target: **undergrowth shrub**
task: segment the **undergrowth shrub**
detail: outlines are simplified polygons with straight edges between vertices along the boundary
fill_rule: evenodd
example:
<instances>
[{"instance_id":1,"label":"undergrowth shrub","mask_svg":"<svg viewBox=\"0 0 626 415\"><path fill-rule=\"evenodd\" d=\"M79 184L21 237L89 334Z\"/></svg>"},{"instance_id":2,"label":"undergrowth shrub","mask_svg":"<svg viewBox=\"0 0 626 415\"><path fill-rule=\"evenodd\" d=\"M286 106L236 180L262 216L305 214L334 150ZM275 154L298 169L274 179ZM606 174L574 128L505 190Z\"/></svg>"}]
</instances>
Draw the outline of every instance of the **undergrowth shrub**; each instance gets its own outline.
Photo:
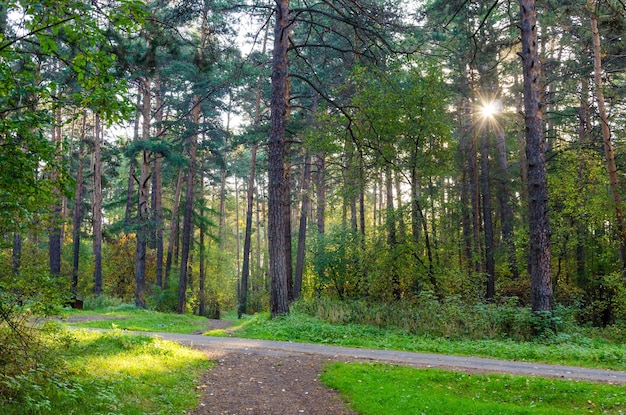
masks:
<instances>
[{"instance_id":1,"label":"undergrowth shrub","mask_svg":"<svg viewBox=\"0 0 626 415\"><path fill-rule=\"evenodd\" d=\"M98 296L93 296L93 295L85 297L83 307L84 310L100 310L113 307L117 307L123 304L123 299L115 297L104 294L102 294Z\"/></svg>"},{"instance_id":2,"label":"undergrowth shrub","mask_svg":"<svg viewBox=\"0 0 626 415\"><path fill-rule=\"evenodd\" d=\"M458 295L440 301L429 293L422 293L415 302L404 301L388 303L376 303L364 301L339 301L326 298L308 299L300 300L292 305L292 311L305 313L335 324L366 324L382 328L399 328L410 334L425 335L456 339L461 338L484 339L510 339L522 341L536 337L538 320L529 308L519 307L515 298L505 299L498 304L490 303L464 304ZM568 324L572 324L573 317L561 309L557 309L549 322L556 331L563 330ZM543 331L545 336L548 331Z\"/></svg>"},{"instance_id":3,"label":"undergrowth shrub","mask_svg":"<svg viewBox=\"0 0 626 415\"><path fill-rule=\"evenodd\" d=\"M46 412L54 399L70 399L76 395L77 387L68 381L70 373L63 359L59 357L59 349L66 346L71 339L63 332L58 323L47 323L40 327L34 326L32 322L33 315L28 312L13 311L10 315L5 314L7 308L2 308L3 320L0 325L0 407L3 414L32 414Z\"/></svg>"}]
</instances>

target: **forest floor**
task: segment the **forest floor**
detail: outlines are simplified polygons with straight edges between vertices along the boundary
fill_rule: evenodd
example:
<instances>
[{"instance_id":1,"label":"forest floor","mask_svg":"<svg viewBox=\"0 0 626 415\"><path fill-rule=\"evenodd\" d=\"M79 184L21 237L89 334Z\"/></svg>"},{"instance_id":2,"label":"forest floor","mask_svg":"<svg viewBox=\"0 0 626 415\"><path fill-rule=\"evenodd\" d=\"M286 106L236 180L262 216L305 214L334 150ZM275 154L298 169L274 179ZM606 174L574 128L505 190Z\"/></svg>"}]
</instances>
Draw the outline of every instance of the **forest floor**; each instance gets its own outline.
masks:
<instances>
[{"instance_id":1,"label":"forest floor","mask_svg":"<svg viewBox=\"0 0 626 415\"><path fill-rule=\"evenodd\" d=\"M202 394L201 403L191 414L196 415L220 414L229 415L296 414L335 415L354 414L343 401L337 392L323 385L319 378L326 363L334 361L352 361L379 362L423 368L437 368L474 373L503 373L515 375L535 376L620 384L626 384L626 372L491 359L384 350L362 349L322 345L248 339L232 337L212 337L195 334L188 335L165 333L135 332L178 342L204 351L208 358L216 362L215 366L202 376L198 387ZM209 320L207 330L225 329L227 335L230 322L222 320Z\"/></svg>"},{"instance_id":2,"label":"forest floor","mask_svg":"<svg viewBox=\"0 0 626 415\"><path fill-rule=\"evenodd\" d=\"M329 346L232 338L222 338L199 336L166 335L162 337L184 343L205 351L208 357L216 362L215 366L203 376L199 387L202 391L201 404L192 414L197 415L220 414L230 415L293 414L332 415L354 414L342 400L338 393L322 384L319 378L325 364L332 361L378 361L424 368L435 367L474 373L503 373L626 384L626 372L620 372L478 358L449 356L380 350L357 349ZM227 329L228 322L212 319L209 329Z\"/></svg>"}]
</instances>

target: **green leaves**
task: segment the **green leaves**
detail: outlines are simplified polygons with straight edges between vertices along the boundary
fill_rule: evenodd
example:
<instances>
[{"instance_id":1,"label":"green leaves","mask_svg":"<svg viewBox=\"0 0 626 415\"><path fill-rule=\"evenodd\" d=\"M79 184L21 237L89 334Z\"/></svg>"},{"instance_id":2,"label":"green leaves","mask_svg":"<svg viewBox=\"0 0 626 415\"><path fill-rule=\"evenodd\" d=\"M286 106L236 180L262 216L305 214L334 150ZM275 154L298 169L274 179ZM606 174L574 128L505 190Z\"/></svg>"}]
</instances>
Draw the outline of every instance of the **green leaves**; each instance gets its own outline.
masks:
<instances>
[{"instance_id":1,"label":"green leaves","mask_svg":"<svg viewBox=\"0 0 626 415\"><path fill-rule=\"evenodd\" d=\"M68 176L64 174L59 150L47 140L46 136L51 126L53 111L64 110L69 107L90 108L109 121L118 121L130 115L131 107L123 97L128 85L116 79L112 72L116 59L110 52L105 34L107 29L130 31L136 27L136 20L142 18L144 6L142 2L130 0L84 2L76 0L48 1L8 0L0 11L2 34L0 38L0 113L0 161L3 167L0 177L1 210L0 215L0 235L14 231L21 224L27 223L33 214L45 212L52 203L58 190L63 191L69 184Z\"/></svg>"}]
</instances>

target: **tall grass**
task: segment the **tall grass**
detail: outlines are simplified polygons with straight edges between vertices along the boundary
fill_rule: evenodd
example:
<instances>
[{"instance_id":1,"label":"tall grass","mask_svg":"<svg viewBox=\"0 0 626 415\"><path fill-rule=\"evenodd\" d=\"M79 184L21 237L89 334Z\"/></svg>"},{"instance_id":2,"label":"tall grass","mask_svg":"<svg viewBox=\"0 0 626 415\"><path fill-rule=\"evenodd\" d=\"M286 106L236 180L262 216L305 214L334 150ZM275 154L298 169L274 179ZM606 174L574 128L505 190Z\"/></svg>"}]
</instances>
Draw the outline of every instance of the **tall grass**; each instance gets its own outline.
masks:
<instances>
[{"instance_id":1,"label":"tall grass","mask_svg":"<svg viewBox=\"0 0 626 415\"><path fill-rule=\"evenodd\" d=\"M362 324L382 328L400 329L409 334L454 339L468 338L473 339L509 339L517 341L527 341L533 339L537 332L545 332L540 325L548 323L553 332L569 332L575 327L572 313L564 308L558 308L547 323L532 313L530 309L517 306L514 298L495 303L486 303L468 304L463 302L460 297L456 296L440 301L428 293L423 293L413 302L402 301L390 303L376 303L364 301L339 301L326 298L321 298L301 300L293 304L292 310L314 316L332 324Z\"/></svg>"}]
</instances>

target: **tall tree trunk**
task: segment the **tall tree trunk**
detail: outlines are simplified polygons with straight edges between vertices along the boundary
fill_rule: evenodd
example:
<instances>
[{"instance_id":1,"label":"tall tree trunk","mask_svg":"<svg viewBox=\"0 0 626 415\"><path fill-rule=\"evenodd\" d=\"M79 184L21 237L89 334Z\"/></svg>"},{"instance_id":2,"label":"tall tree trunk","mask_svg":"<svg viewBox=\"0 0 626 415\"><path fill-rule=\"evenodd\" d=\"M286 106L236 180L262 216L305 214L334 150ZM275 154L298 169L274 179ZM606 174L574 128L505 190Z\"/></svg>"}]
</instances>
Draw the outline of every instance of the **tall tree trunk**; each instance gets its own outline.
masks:
<instances>
[{"instance_id":1,"label":"tall tree trunk","mask_svg":"<svg viewBox=\"0 0 626 415\"><path fill-rule=\"evenodd\" d=\"M163 192L162 175L162 154L155 154L154 168L153 173L153 184L152 188L153 196L153 217L155 233L156 259L156 285L163 288L163 257L164 251L163 218L162 196ZM164 134L163 117L163 102L161 80L157 73L155 81L155 91L156 95L155 106L156 106L155 119L157 130L156 136L160 138Z\"/></svg>"},{"instance_id":2,"label":"tall tree trunk","mask_svg":"<svg viewBox=\"0 0 626 415\"><path fill-rule=\"evenodd\" d=\"M626 270L626 228L622 203L619 187L619 183L612 140L602 87L602 73L601 50L600 37L595 10L591 10L590 16L591 20L594 60L594 73L596 97L600 119L601 129L603 137L603 143L610 185L614 206L616 218L616 225L620 249L620 257L622 270Z\"/></svg>"},{"instance_id":3,"label":"tall tree trunk","mask_svg":"<svg viewBox=\"0 0 626 415\"><path fill-rule=\"evenodd\" d=\"M296 262L296 266L294 282L294 300L297 300L300 296L302 288L302 283L304 267L306 239L306 231L308 214L310 201L309 194L309 190L311 170L311 158L307 151L305 155L305 162L302 181L302 205L300 215L298 240Z\"/></svg>"},{"instance_id":4,"label":"tall tree trunk","mask_svg":"<svg viewBox=\"0 0 626 415\"><path fill-rule=\"evenodd\" d=\"M474 248L473 250L474 268L477 273L482 271L481 261L479 259L482 255L482 244L480 238L481 229L480 224L480 209L479 186L479 174L477 152L477 137L476 132L473 132L468 147L469 151L468 156L469 160L468 161L469 184L471 200L472 226L473 244Z\"/></svg>"},{"instance_id":5,"label":"tall tree trunk","mask_svg":"<svg viewBox=\"0 0 626 415\"><path fill-rule=\"evenodd\" d=\"M531 277L531 302L533 311L552 311L552 303L553 293L551 275L551 259L550 234L548 214L547 178L545 157L546 149L546 143L543 131L543 115L542 110L543 100L542 73L538 53L537 19L534 0L520 0L520 6L523 72L524 76L524 106L527 168L528 179L530 256L529 254Z\"/></svg>"},{"instance_id":6,"label":"tall tree trunk","mask_svg":"<svg viewBox=\"0 0 626 415\"><path fill-rule=\"evenodd\" d=\"M135 303L137 307L146 308L145 288L146 274L146 259L149 211L149 203L150 197L149 193L151 172L150 170L151 154L148 150L143 150L142 155L140 176L138 182L138 216L136 236L137 240L136 257L135 282ZM142 139L146 141L150 139L151 111L152 107L151 102L151 80L147 78L142 81L142 100L143 100L142 113L143 120L142 127Z\"/></svg>"},{"instance_id":7,"label":"tall tree trunk","mask_svg":"<svg viewBox=\"0 0 626 415\"><path fill-rule=\"evenodd\" d=\"M206 290L205 286L206 274L205 266L206 258L205 235L205 229L204 220L203 223L200 227L199 232L199 267L198 308L198 315L202 316L206 316ZM200 186L199 191L200 192L199 197L204 201L204 170L201 165L200 172L199 182ZM205 210L205 209L201 209L200 214L203 219Z\"/></svg>"},{"instance_id":8,"label":"tall tree trunk","mask_svg":"<svg viewBox=\"0 0 626 415\"><path fill-rule=\"evenodd\" d=\"M94 295L99 296L102 292L102 196L102 161L101 152L102 126L99 114L95 114L95 121L94 145L93 182L93 243L94 265Z\"/></svg>"},{"instance_id":9,"label":"tall tree trunk","mask_svg":"<svg viewBox=\"0 0 626 415\"><path fill-rule=\"evenodd\" d=\"M256 162L258 143L254 142L251 149L251 161L248 184L246 214L246 220L244 237L243 260L241 276L241 281L239 285L238 312L238 319L248 312L248 295L250 278L251 242L255 184ZM261 110L262 79L258 78L258 86L255 95L255 99L254 126L256 127L260 124ZM257 266L260 271L260 227L257 226ZM265 54L269 32L269 27L267 27L265 33L263 42L262 53ZM257 225L259 222L257 208Z\"/></svg>"},{"instance_id":10,"label":"tall tree trunk","mask_svg":"<svg viewBox=\"0 0 626 415\"><path fill-rule=\"evenodd\" d=\"M197 158L197 146L202 99L199 95L195 95L192 100L191 122L193 130L188 138L189 164L187 175L186 198L186 203L183 224L178 294L177 313L182 314L186 311L186 300L188 279L190 278L191 261L189 260L192 246L193 224L193 216L194 212L193 208L195 177L196 164ZM203 62L204 58L204 49L209 38L208 21L208 2L204 2L204 6L200 37L200 44L198 48L198 62Z\"/></svg>"},{"instance_id":11,"label":"tall tree trunk","mask_svg":"<svg viewBox=\"0 0 626 415\"><path fill-rule=\"evenodd\" d=\"M59 276L61 268L61 250L62 246L61 231L62 197L61 192L57 185L55 189L55 201L52 207L53 212L49 236L49 267L51 276ZM61 129L62 117L61 119L60 109L53 112L55 117L52 129L52 141L57 147L57 159L60 163L62 155L61 149L62 141L62 133ZM53 171L52 182L58 181L59 176L59 171Z\"/></svg>"},{"instance_id":12,"label":"tall tree trunk","mask_svg":"<svg viewBox=\"0 0 626 415\"><path fill-rule=\"evenodd\" d=\"M134 197L134 189L136 169L137 165L135 156L129 159L129 176L127 188L126 206L124 223L126 232L130 232L131 228ZM141 104L142 93L138 91L136 99L136 108L137 110L134 122L133 137L133 141L137 141L139 138L139 119L142 111Z\"/></svg>"},{"instance_id":13,"label":"tall tree trunk","mask_svg":"<svg viewBox=\"0 0 626 415\"><path fill-rule=\"evenodd\" d=\"M395 185L397 205L397 209L398 229L398 235L400 243L406 243L406 224L404 220L403 209L402 195L401 186L401 173L396 171L395 176Z\"/></svg>"},{"instance_id":14,"label":"tall tree trunk","mask_svg":"<svg viewBox=\"0 0 626 415\"><path fill-rule=\"evenodd\" d=\"M291 188L291 178L290 145L286 143L285 145L284 174L285 175L283 193L283 210L284 238L285 242L284 246L285 252L285 258L286 262L285 267L287 279L288 301L290 303L294 301L293 284L292 249L292 239L291 234L292 230L291 219L291 201L292 197ZM288 86L287 98L287 102L289 102L289 88ZM286 118L289 119L289 113Z\"/></svg>"},{"instance_id":15,"label":"tall tree trunk","mask_svg":"<svg viewBox=\"0 0 626 415\"><path fill-rule=\"evenodd\" d=\"M17 232L13 234L12 258L12 271L14 276L18 276L20 273L21 262L22 250L22 238L20 233Z\"/></svg>"},{"instance_id":16,"label":"tall tree trunk","mask_svg":"<svg viewBox=\"0 0 626 415\"><path fill-rule=\"evenodd\" d=\"M193 107L191 115L192 128L196 130L189 135L189 167L187 172L186 191L186 202L183 223L183 231L182 238L178 296L177 313L182 314L186 311L186 299L188 278L189 258L193 225L193 207L194 185L194 179L196 167L198 126L200 118L200 106L201 102L199 96L195 96L193 100Z\"/></svg>"},{"instance_id":17,"label":"tall tree trunk","mask_svg":"<svg viewBox=\"0 0 626 415\"><path fill-rule=\"evenodd\" d=\"M71 299L76 301L78 292L78 282L80 250L80 229L82 221L82 193L84 177L84 154L86 127L86 122L87 118L86 111L83 115L82 126L79 145L78 164L78 169L76 181L75 198L73 217L73 264L72 271L71 294Z\"/></svg>"},{"instance_id":18,"label":"tall tree trunk","mask_svg":"<svg viewBox=\"0 0 626 415\"><path fill-rule=\"evenodd\" d=\"M514 234L513 217L511 202L509 181L508 164L506 152L506 144L504 131L501 126L497 126L496 128L498 171L499 182L498 200L500 208L501 226L501 233L508 252L508 263L512 278L516 281L519 277L519 272L517 264L516 250Z\"/></svg>"},{"instance_id":19,"label":"tall tree trunk","mask_svg":"<svg viewBox=\"0 0 626 415\"><path fill-rule=\"evenodd\" d=\"M326 196L325 171L325 160L323 154L319 153L315 158L316 170L316 215L318 234L325 234L325 218Z\"/></svg>"},{"instance_id":20,"label":"tall tree trunk","mask_svg":"<svg viewBox=\"0 0 626 415\"><path fill-rule=\"evenodd\" d=\"M396 255L395 251L397 246L396 211L394 207L393 194L393 178L391 166L387 164L386 171L385 180L387 211L386 219L387 225L387 241L388 247L391 252L391 255L394 259ZM401 297L401 291L400 282L395 262L391 264L391 268L389 271L391 275L392 295L395 300L399 300Z\"/></svg>"},{"instance_id":21,"label":"tall tree trunk","mask_svg":"<svg viewBox=\"0 0 626 415\"><path fill-rule=\"evenodd\" d=\"M224 158L223 164L220 168L220 180L219 203L219 211L220 213L218 235L219 245L220 252L224 250L225 239L226 217L225 203L226 197L226 187L227 171L225 163L225 153Z\"/></svg>"},{"instance_id":22,"label":"tall tree trunk","mask_svg":"<svg viewBox=\"0 0 626 415\"><path fill-rule=\"evenodd\" d=\"M270 271L270 310L273 317L289 313L289 299L288 274L287 265L291 258L286 255L286 232L287 227L285 211L289 208L286 204L285 195L287 188L285 181L284 163L285 157L285 131L288 108L287 86L288 82L288 63L287 54L289 42L289 0L277 0L276 5L271 83L271 98L270 133L268 143L268 228Z\"/></svg>"},{"instance_id":23,"label":"tall tree trunk","mask_svg":"<svg viewBox=\"0 0 626 415\"><path fill-rule=\"evenodd\" d=\"M241 275L241 256L240 252L241 250L241 237L239 224L240 220L239 213L240 215L239 206L239 187L237 177L238 176L234 175L235 193L235 219L236 253L237 275Z\"/></svg>"},{"instance_id":24,"label":"tall tree trunk","mask_svg":"<svg viewBox=\"0 0 626 415\"><path fill-rule=\"evenodd\" d=\"M251 240L253 213L256 160L258 145L254 143L251 149L251 161L247 193L247 198L246 221L244 237L243 260L240 287L239 291L238 312L238 317L241 318L243 314L247 314L249 284L250 276L250 262Z\"/></svg>"},{"instance_id":25,"label":"tall tree trunk","mask_svg":"<svg viewBox=\"0 0 626 415\"><path fill-rule=\"evenodd\" d=\"M468 161L464 154L471 151L471 146L472 128L471 124L472 114L471 106L467 98L461 98L457 103L457 111L462 115L459 119L458 127L460 131L461 138L459 148L461 163L461 218L464 249L463 248L465 264L467 271L468 279L471 278L473 268L473 250L472 243L473 239L472 228L470 194L471 190L470 183L470 170Z\"/></svg>"},{"instance_id":26,"label":"tall tree trunk","mask_svg":"<svg viewBox=\"0 0 626 415\"><path fill-rule=\"evenodd\" d=\"M481 137L481 165L482 199L485 247L485 270L487 274L486 297L490 301L495 295L495 272L494 249L494 238L493 223L491 207L491 188L489 178L489 156L488 131L483 131Z\"/></svg>"},{"instance_id":27,"label":"tall tree trunk","mask_svg":"<svg viewBox=\"0 0 626 415\"><path fill-rule=\"evenodd\" d=\"M169 278L173 259L174 248L178 239L179 223L178 219L180 204L180 200L184 178L184 169L180 167L177 179L173 206L172 209L172 218L170 222L170 226L165 270L164 288L167 288Z\"/></svg>"},{"instance_id":28,"label":"tall tree trunk","mask_svg":"<svg viewBox=\"0 0 626 415\"><path fill-rule=\"evenodd\" d=\"M579 192L584 192L584 179L587 171L586 160L584 156L583 150L586 144L590 142L591 136L591 115L590 104L588 100L589 86L587 79L583 77L581 84L581 95L579 111L579 124L578 153L579 163L578 168ZM576 256L576 265L578 286L583 287L586 285L586 274L585 241L585 235L587 234L586 225L581 219L577 219Z\"/></svg>"}]
</instances>

